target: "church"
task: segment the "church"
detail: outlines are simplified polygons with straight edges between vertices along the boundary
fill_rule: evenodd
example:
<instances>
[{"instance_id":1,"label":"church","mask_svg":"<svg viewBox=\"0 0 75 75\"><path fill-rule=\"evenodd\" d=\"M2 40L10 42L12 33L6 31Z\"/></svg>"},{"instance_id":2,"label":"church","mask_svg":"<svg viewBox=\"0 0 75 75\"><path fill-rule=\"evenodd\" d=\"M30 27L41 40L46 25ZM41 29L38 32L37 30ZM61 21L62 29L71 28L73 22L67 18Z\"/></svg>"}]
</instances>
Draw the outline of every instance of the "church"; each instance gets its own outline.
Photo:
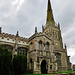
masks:
<instances>
[{"instance_id":1,"label":"church","mask_svg":"<svg viewBox=\"0 0 75 75\"><path fill-rule=\"evenodd\" d=\"M27 56L27 64L28 70L29 70L36 74L47 73L51 73L59 71L71 71L72 69L71 67L70 56L67 55L67 48L66 44L64 48L63 45L63 43L61 33L60 26L59 22L58 24L55 23L52 11L52 9L51 5L50 0L48 0L47 15L46 25L44 26L42 26L42 32L39 32L38 34L37 27L35 27L35 32L32 36L28 38L22 37L19 36L18 32L18 30L16 35L12 35L7 33L3 33L0 26L0 46L7 48L8 48L8 50L12 52L12 57L15 53L16 55L18 54L22 54Z\"/></svg>"}]
</instances>

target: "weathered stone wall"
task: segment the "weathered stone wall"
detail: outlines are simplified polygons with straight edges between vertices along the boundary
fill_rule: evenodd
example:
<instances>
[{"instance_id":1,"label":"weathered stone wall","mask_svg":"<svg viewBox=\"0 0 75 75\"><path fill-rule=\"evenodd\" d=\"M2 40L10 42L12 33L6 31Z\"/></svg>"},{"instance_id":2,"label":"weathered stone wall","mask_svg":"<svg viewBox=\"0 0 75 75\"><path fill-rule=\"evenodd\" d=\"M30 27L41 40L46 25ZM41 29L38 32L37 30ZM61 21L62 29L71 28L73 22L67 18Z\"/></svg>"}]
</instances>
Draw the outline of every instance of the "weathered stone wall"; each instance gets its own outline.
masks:
<instances>
[{"instance_id":1,"label":"weathered stone wall","mask_svg":"<svg viewBox=\"0 0 75 75\"><path fill-rule=\"evenodd\" d=\"M33 73L41 73L41 64L43 60L45 60L47 64L46 63L47 69L47 73L49 73L53 71L56 71L56 66L55 57L53 52L54 46L53 45L53 41L50 39L51 38L45 35L47 34L43 33L38 33L34 35L35 36L30 37L29 44L29 48L30 48L28 52L28 56L29 54L28 59L29 61L28 61L30 65L30 59L32 59L34 62L34 66ZM46 48L46 44L48 41L49 45L48 47L49 47L47 51ZM43 42L41 43L41 47L42 46L40 50L39 48L39 41ZM50 65L52 65L52 70L50 70ZM32 44L32 48L31 46Z\"/></svg>"},{"instance_id":2,"label":"weathered stone wall","mask_svg":"<svg viewBox=\"0 0 75 75\"><path fill-rule=\"evenodd\" d=\"M19 36L11 35L6 33L0 33L0 46L8 48L9 52L11 47L11 51L12 53L17 54L20 52L21 53L25 55L27 55L28 45L27 42L25 38L19 37ZM15 53L14 53L15 50ZM21 51L21 52L20 52Z\"/></svg>"}]
</instances>

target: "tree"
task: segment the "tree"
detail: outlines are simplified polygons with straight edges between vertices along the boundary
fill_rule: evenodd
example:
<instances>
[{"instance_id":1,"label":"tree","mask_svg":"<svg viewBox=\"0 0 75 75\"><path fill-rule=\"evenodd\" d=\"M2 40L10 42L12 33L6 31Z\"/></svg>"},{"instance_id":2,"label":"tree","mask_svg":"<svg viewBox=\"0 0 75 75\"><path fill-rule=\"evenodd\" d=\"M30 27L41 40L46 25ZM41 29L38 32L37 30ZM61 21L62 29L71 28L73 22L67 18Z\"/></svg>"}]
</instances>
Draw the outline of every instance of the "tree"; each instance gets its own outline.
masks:
<instances>
[{"instance_id":1,"label":"tree","mask_svg":"<svg viewBox=\"0 0 75 75\"><path fill-rule=\"evenodd\" d=\"M8 52L9 51L5 48L0 47L0 75L2 74L3 75L3 74L6 75L11 75L11 54L12 53Z\"/></svg>"},{"instance_id":2,"label":"tree","mask_svg":"<svg viewBox=\"0 0 75 75\"><path fill-rule=\"evenodd\" d=\"M22 74L26 72L27 64L27 57L23 55L15 55L13 61L13 70L15 75L17 75Z\"/></svg>"},{"instance_id":3,"label":"tree","mask_svg":"<svg viewBox=\"0 0 75 75\"><path fill-rule=\"evenodd\" d=\"M5 48L0 47L0 75L17 75L22 74L26 72L27 64L27 57L23 55L15 55L13 61L12 60L12 56L11 52L10 52Z\"/></svg>"}]
</instances>

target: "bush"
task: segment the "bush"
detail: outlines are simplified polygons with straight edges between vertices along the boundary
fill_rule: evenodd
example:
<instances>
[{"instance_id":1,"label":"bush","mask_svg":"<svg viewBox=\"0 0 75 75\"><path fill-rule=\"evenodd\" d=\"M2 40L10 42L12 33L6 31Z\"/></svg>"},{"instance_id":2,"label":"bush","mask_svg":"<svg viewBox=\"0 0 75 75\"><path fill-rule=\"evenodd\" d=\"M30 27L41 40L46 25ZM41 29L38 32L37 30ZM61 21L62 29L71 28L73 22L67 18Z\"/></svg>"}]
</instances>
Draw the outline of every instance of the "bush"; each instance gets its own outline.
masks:
<instances>
[{"instance_id":1,"label":"bush","mask_svg":"<svg viewBox=\"0 0 75 75\"><path fill-rule=\"evenodd\" d=\"M5 48L0 47L0 75L18 75L22 74L26 72L27 64L27 57L23 55L15 55L13 61L12 60L12 54Z\"/></svg>"},{"instance_id":2,"label":"bush","mask_svg":"<svg viewBox=\"0 0 75 75\"><path fill-rule=\"evenodd\" d=\"M13 61L13 67L14 75L18 75L22 74L26 72L27 64L27 57L23 55L15 55Z\"/></svg>"},{"instance_id":3,"label":"bush","mask_svg":"<svg viewBox=\"0 0 75 75\"><path fill-rule=\"evenodd\" d=\"M0 47L0 75L4 75L2 74L7 75L11 75L11 54L12 53L8 52L9 51L5 48Z\"/></svg>"}]
</instances>

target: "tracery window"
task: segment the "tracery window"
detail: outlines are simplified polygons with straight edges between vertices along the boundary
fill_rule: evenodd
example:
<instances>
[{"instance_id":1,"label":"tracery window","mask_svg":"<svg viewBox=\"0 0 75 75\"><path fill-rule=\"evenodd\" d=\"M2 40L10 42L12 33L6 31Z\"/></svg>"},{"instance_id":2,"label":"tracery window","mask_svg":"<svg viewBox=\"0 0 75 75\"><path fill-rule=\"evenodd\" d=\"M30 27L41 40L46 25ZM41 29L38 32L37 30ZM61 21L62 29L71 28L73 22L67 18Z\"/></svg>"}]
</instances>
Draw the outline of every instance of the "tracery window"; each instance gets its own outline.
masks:
<instances>
[{"instance_id":1,"label":"tracery window","mask_svg":"<svg viewBox=\"0 0 75 75\"><path fill-rule=\"evenodd\" d=\"M46 50L49 50L49 43L47 41L46 46Z\"/></svg>"},{"instance_id":2,"label":"tracery window","mask_svg":"<svg viewBox=\"0 0 75 75\"><path fill-rule=\"evenodd\" d=\"M13 47L11 45L3 44L4 45L0 45L0 46L8 49L8 52L9 50L12 54Z\"/></svg>"},{"instance_id":3,"label":"tracery window","mask_svg":"<svg viewBox=\"0 0 75 75\"><path fill-rule=\"evenodd\" d=\"M23 47L18 47L18 54L28 55L27 54L27 49Z\"/></svg>"},{"instance_id":4,"label":"tracery window","mask_svg":"<svg viewBox=\"0 0 75 75\"><path fill-rule=\"evenodd\" d=\"M54 30L53 32L53 38L54 36Z\"/></svg>"},{"instance_id":5,"label":"tracery window","mask_svg":"<svg viewBox=\"0 0 75 75\"><path fill-rule=\"evenodd\" d=\"M42 41L39 41L39 49L42 49Z\"/></svg>"},{"instance_id":6,"label":"tracery window","mask_svg":"<svg viewBox=\"0 0 75 75\"><path fill-rule=\"evenodd\" d=\"M32 72L33 70L33 61L34 60L30 59L30 68Z\"/></svg>"},{"instance_id":7,"label":"tracery window","mask_svg":"<svg viewBox=\"0 0 75 75\"><path fill-rule=\"evenodd\" d=\"M55 38L57 38L57 33L55 31Z\"/></svg>"},{"instance_id":8,"label":"tracery window","mask_svg":"<svg viewBox=\"0 0 75 75\"><path fill-rule=\"evenodd\" d=\"M61 66L61 54L60 53L56 53L56 58L57 66Z\"/></svg>"},{"instance_id":9,"label":"tracery window","mask_svg":"<svg viewBox=\"0 0 75 75\"><path fill-rule=\"evenodd\" d=\"M31 41L30 46L30 50L34 49L33 48L33 43Z\"/></svg>"}]
</instances>

